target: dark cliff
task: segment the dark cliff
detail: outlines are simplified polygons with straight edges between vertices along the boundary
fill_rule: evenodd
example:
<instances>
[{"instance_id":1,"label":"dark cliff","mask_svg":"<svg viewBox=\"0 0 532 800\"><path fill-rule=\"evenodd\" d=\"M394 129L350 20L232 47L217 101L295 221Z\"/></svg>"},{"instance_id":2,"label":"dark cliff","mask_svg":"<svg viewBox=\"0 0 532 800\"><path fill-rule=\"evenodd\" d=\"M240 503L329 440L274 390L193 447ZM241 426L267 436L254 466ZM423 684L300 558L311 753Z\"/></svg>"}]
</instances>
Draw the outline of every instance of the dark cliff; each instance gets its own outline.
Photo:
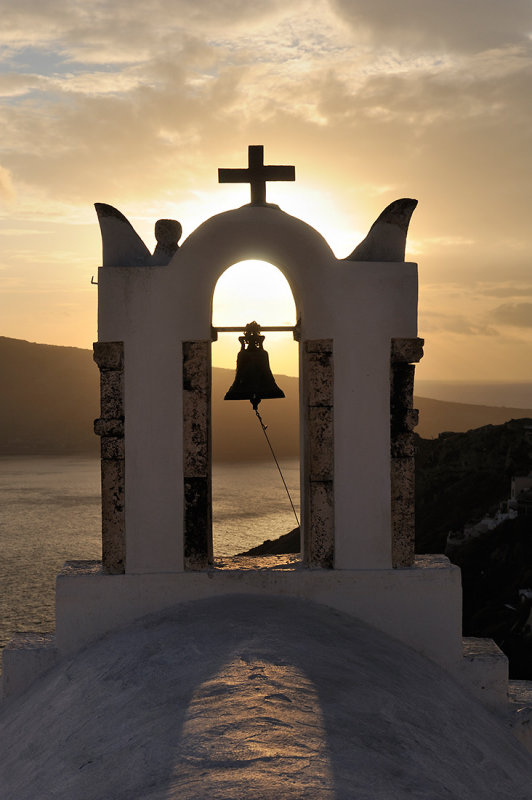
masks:
<instances>
[{"instance_id":1,"label":"dark cliff","mask_svg":"<svg viewBox=\"0 0 532 800\"><path fill-rule=\"evenodd\" d=\"M507 422L502 425L488 425L463 433L446 433L433 440L426 440L416 437L416 551L422 553L444 553L447 534L452 530L460 530L466 522L478 520L487 512L495 511L500 503L508 498L510 490L510 478L515 475L527 475L532 469L532 419L526 418Z\"/></svg>"}]
</instances>

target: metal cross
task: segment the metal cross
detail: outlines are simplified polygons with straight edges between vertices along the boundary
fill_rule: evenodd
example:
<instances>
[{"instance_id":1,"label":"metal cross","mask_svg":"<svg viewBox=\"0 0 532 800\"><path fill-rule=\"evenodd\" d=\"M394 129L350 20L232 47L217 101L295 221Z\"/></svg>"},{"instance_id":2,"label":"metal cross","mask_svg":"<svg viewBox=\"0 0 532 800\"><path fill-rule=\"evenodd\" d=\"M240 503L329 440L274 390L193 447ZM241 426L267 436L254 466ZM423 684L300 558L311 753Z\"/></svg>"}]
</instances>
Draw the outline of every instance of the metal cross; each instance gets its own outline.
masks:
<instances>
[{"instance_id":1,"label":"metal cross","mask_svg":"<svg viewBox=\"0 0 532 800\"><path fill-rule=\"evenodd\" d=\"M266 181L295 181L295 166L264 165L263 161L264 155L264 149L262 145L248 146L248 167L239 169L228 169L222 168L218 169L218 177L219 183L251 183L251 205L266 205Z\"/></svg>"}]
</instances>

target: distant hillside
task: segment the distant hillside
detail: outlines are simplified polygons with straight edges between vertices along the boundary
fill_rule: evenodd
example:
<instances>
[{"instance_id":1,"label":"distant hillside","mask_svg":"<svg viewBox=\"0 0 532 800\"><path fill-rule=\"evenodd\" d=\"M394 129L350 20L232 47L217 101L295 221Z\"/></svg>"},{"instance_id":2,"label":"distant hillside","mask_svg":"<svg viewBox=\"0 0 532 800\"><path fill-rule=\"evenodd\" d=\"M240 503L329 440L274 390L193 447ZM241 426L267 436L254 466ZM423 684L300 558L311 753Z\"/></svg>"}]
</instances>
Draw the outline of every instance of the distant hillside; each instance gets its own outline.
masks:
<instances>
[{"instance_id":1,"label":"distant hillside","mask_svg":"<svg viewBox=\"0 0 532 800\"><path fill-rule=\"evenodd\" d=\"M213 458L217 460L235 461L250 460L266 460L271 458L268 446L250 402L246 401L223 401L224 396L234 379L234 371L220 368L213 368L212 402L212 425ZM276 382L285 393L286 399L262 400L259 410L268 429L268 435L279 458L297 458L299 453L298 378L281 375L275 375Z\"/></svg>"},{"instance_id":2,"label":"distant hillside","mask_svg":"<svg viewBox=\"0 0 532 800\"><path fill-rule=\"evenodd\" d=\"M92 422L99 414L98 370L92 359L91 350L45 345L0 336L0 374L2 389L0 396L0 455L25 454L98 453L98 441L92 430ZM268 458L269 452L261 430L249 404L245 402L224 402L223 397L234 377L233 370L213 368L213 453L216 460L242 460ZM489 424L500 424L512 418L532 417L532 410L500 408L452 403L416 397L415 403L420 412L420 424L416 431L423 437L436 437L440 431L462 431ZM277 382L285 392L286 400L262 401L261 410L275 449L281 458L298 457L298 378L276 375Z\"/></svg>"},{"instance_id":3,"label":"distant hillside","mask_svg":"<svg viewBox=\"0 0 532 800\"><path fill-rule=\"evenodd\" d=\"M99 442L93 431L93 420L99 416L99 374L90 350L39 344L0 336L0 372L2 387L0 394L0 455L21 455L84 453L98 455ZM271 457L262 432L249 402L223 402L223 396L235 378L233 370L214 368L213 373L213 456L220 460L257 460ZM288 398L284 401L263 401L260 409L279 457L297 457L299 444L298 419L298 380L278 375L278 380Z\"/></svg>"},{"instance_id":4,"label":"distant hillside","mask_svg":"<svg viewBox=\"0 0 532 800\"><path fill-rule=\"evenodd\" d=\"M26 341L0 337L0 454L31 454L98 453L98 442L92 427L93 421L98 415L99 404L98 371L89 350L30 343Z\"/></svg>"},{"instance_id":5,"label":"distant hillside","mask_svg":"<svg viewBox=\"0 0 532 800\"><path fill-rule=\"evenodd\" d=\"M415 432L423 438L437 437L441 432L463 432L488 425L500 425L510 420L532 417L532 409L497 407L459 403L454 403L432 399L415 397L415 405L420 411L420 420Z\"/></svg>"}]
</instances>

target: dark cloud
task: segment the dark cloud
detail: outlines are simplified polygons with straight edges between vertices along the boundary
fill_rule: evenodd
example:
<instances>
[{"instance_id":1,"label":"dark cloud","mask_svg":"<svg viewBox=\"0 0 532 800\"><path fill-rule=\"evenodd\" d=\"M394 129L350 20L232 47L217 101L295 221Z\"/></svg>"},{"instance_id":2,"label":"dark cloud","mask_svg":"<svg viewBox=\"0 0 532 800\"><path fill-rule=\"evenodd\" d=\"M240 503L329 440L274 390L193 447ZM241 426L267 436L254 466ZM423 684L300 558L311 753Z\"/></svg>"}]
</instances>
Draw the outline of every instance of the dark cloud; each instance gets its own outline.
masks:
<instances>
[{"instance_id":1,"label":"dark cloud","mask_svg":"<svg viewBox=\"0 0 532 800\"><path fill-rule=\"evenodd\" d=\"M460 314L452 314L444 312L439 312L434 309L429 308L425 308L420 311L420 329L423 333L446 332L468 336L497 336L498 332L490 325L478 320L472 319Z\"/></svg>"},{"instance_id":2,"label":"dark cloud","mask_svg":"<svg viewBox=\"0 0 532 800\"><path fill-rule=\"evenodd\" d=\"M331 0L332 5L352 26L356 34L364 33L381 46L392 46L397 49L415 48L422 52L446 51L477 52L517 43L524 43L532 30L532 7L529 0L403 0L399 3L386 0Z\"/></svg>"},{"instance_id":3,"label":"dark cloud","mask_svg":"<svg viewBox=\"0 0 532 800\"><path fill-rule=\"evenodd\" d=\"M532 328L532 302L522 302L520 303L505 303L495 308L491 313L493 322L516 327L528 328Z\"/></svg>"},{"instance_id":4,"label":"dark cloud","mask_svg":"<svg viewBox=\"0 0 532 800\"><path fill-rule=\"evenodd\" d=\"M487 297L510 297L515 298L532 297L532 286L522 287L517 286L511 287L507 287L503 286L499 287L494 286L489 288L481 288L477 290L477 293Z\"/></svg>"}]
</instances>

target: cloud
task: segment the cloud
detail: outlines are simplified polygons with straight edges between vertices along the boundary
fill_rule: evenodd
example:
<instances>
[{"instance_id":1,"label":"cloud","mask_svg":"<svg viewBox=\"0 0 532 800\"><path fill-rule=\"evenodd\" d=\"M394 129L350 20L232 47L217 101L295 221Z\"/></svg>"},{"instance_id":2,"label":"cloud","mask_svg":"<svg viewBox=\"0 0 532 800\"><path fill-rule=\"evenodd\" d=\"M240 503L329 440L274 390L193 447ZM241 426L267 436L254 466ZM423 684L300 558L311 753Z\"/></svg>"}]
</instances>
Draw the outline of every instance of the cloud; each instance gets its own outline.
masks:
<instances>
[{"instance_id":1,"label":"cloud","mask_svg":"<svg viewBox=\"0 0 532 800\"><path fill-rule=\"evenodd\" d=\"M474 240L469 238L469 239L462 236L458 236L448 235L449 236L430 237L426 238L421 244L431 247L435 246L444 248L451 247L458 247L463 248L475 244Z\"/></svg>"},{"instance_id":2,"label":"cloud","mask_svg":"<svg viewBox=\"0 0 532 800\"><path fill-rule=\"evenodd\" d=\"M480 280L469 283L458 276L454 281L425 283L423 279L423 268L420 268L421 275L419 311L421 336L426 333L435 334L437 339L441 333L444 340L446 335L453 334L459 337L476 337L480 341L482 337L490 337L490 348L494 342L504 340L509 343L511 337L515 337L515 333L501 328L498 316L493 313L493 303L491 289L496 287L494 283L488 286Z\"/></svg>"},{"instance_id":3,"label":"cloud","mask_svg":"<svg viewBox=\"0 0 532 800\"><path fill-rule=\"evenodd\" d=\"M508 297L515 298L532 297L532 286L514 285L516 286L493 286L485 288L481 287L476 290L478 294L481 294L488 297Z\"/></svg>"},{"instance_id":4,"label":"cloud","mask_svg":"<svg viewBox=\"0 0 532 800\"><path fill-rule=\"evenodd\" d=\"M366 230L385 206L399 196L414 196L420 201L410 229L425 274L435 269L473 283L483 270L490 277L503 264L509 278L529 248L529 123L532 112L532 52L518 44L480 53L401 51L399 38L385 47L360 38L330 10L341 5L314 0L282 6L281 2L174 3L104 2L88 7L85 3L60 0L45 4L27 0L9 7L6 26L13 32L17 24L42 36L20 59L44 58L46 37L52 36L54 58L41 74L26 67L0 81L10 99L0 111L4 134L2 162L25 197L44 197L47 204L70 203L88 206L95 199L125 207L139 203L151 206L162 199L182 204L202 192L216 192L216 167L242 163L248 143L265 143L267 160L296 163L299 186L306 186L317 195L329 190L346 217L351 214L353 230ZM384 0L377 0L376 10L356 2L351 5L369 18L384 16ZM427 0L425 14L439 14L439 5ZM459 6L452 0L449 13L456 22ZM406 20L417 6L406 2ZM396 6L386 2L390 20Z\"/></svg>"},{"instance_id":5,"label":"cloud","mask_svg":"<svg viewBox=\"0 0 532 800\"><path fill-rule=\"evenodd\" d=\"M23 95L37 88L41 88L47 84L47 79L39 75L19 73L5 73L0 75L0 96L7 97L15 97Z\"/></svg>"},{"instance_id":6,"label":"cloud","mask_svg":"<svg viewBox=\"0 0 532 800\"><path fill-rule=\"evenodd\" d=\"M444 332L449 332L465 336L486 336L491 337L499 335L497 330L490 325L472 315L468 316L457 313L451 313L438 311L433 307L422 307L420 311L420 326L421 336L427 333Z\"/></svg>"},{"instance_id":7,"label":"cloud","mask_svg":"<svg viewBox=\"0 0 532 800\"><path fill-rule=\"evenodd\" d=\"M532 82L531 2L523 0L407 0L399 5L391 0L265 0L261 4L244 0L97 0L18 0L2 8L1 95L0 195L10 203L0 219L7 232L2 238L2 265L11 264L10 275L24 275L24 292L38 280L40 293L49 284L53 263L58 283L82 279L90 291L90 273L101 254L93 201L109 202L122 210L150 245L156 217L178 217L187 232L213 213L248 201L248 186L217 186L216 167L245 166L248 143L264 144L267 163L295 163L297 183L270 185L267 198L310 223L324 234L340 257L352 251L387 204L404 195L420 200L411 224L408 251L419 253L421 331L443 344L451 376L467 350L475 369L493 369L473 354L488 343L504 365L507 342L530 337L530 202ZM35 266L47 262L45 279Z\"/></svg>"},{"instance_id":8,"label":"cloud","mask_svg":"<svg viewBox=\"0 0 532 800\"><path fill-rule=\"evenodd\" d=\"M495 308L491 313L493 321L501 324L524 328L532 328L532 302L522 302L520 303L505 303Z\"/></svg>"},{"instance_id":9,"label":"cloud","mask_svg":"<svg viewBox=\"0 0 532 800\"><path fill-rule=\"evenodd\" d=\"M450 49L470 53L528 41L527 37L532 31L532 8L529 0L447 0L404 0L400 3L391 3L387 0L331 0L332 5L353 28L355 33L363 32L369 39L378 42L379 46L392 46L400 50L413 47L422 51L446 51Z\"/></svg>"},{"instance_id":10,"label":"cloud","mask_svg":"<svg viewBox=\"0 0 532 800\"><path fill-rule=\"evenodd\" d=\"M27 0L23 2L8 3L2 11L2 39L12 53L23 47L54 47L60 50L66 60L90 63L105 61L110 63L143 61L154 53L155 48L165 49L182 32L200 31L204 35L209 33L219 36L226 32L233 35L239 31L252 31L255 27L275 19L286 12L286 4L280 0L269 0L260 4L243 0L152 0L148 3L143 0L104 0L98 3L87 4L86 0L56 0L44 3L39 0ZM300 4L297 0L291 4L295 11Z\"/></svg>"},{"instance_id":11,"label":"cloud","mask_svg":"<svg viewBox=\"0 0 532 800\"><path fill-rule=\"evenodd\" d=\"M15 193L12 180L9 171L0 165L0 199L7 201L12 201L15 197Z\"/></svg>"}]
</instances>

